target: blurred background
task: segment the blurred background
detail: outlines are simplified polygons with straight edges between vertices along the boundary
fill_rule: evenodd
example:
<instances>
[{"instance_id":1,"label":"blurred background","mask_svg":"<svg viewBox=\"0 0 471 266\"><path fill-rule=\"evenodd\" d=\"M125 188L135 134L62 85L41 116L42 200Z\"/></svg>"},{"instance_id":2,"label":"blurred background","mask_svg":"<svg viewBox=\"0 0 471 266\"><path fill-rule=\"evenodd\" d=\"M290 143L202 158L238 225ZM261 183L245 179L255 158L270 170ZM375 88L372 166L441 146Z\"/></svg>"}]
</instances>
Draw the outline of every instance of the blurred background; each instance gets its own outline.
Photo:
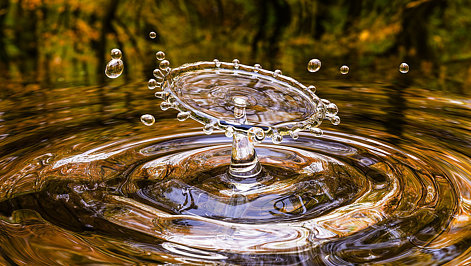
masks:
<instances>
[{"instance_id":1,"label":"blurred background","mask_svg":"<svg viewBox=\"0 0 471 266\"><path fill-rule=\"evenodd\" d=\"M393 79L397 76L399 64L404 61L411 65L409 76L413 83L427 89L450 91L463 95L468 93L471 80L471 0L393 0L207 0L0 0L0 78L4 87L7 80L25 84L39 84L43 87L71 85L101 85L112 82L144 81L151 77L153 69L156 65L155 52L159 50L165 51L173 66L198 60L211 60L215 58L227 61L238 58L245 64L261 63L264 68L271 69L281 68L285 74L296 76L306 72L306 65L310 58L319 58L324 64L315 79L332 79L338 77L338 68L344 64L349 65L351 70L348 78L368 82ZM108 80L104 74L105 65L110 59L109 51L114 47L122 50L126 69L122 77L115 81ZM151 39L148 34L152 31L157 32L157 38Z\"/></svg>"}]
</instances>

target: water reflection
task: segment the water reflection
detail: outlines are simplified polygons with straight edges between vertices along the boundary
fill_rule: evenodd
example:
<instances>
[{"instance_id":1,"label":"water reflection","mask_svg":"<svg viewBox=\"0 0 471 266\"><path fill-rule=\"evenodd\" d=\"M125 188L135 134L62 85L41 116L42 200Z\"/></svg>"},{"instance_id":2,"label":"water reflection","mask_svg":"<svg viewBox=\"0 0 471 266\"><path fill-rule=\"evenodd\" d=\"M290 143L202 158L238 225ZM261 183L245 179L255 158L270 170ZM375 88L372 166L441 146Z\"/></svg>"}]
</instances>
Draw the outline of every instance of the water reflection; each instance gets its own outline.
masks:
<instances>
[{"instance_id":1,"label":"water reflection","mask_svg":"<svg viewBox=\"0 0 471 266\"><path fill-rule=\"evenodd\" d=\"M318 139L303 133L296 142L287 137L279 146L264 141L256 150L270 178L248 185L234 184L224 177L230 158L230 141L221 132L209 136L199 133L199 125L191 121L176 123L176 113L158 112L155 100L150 98L143 83L116 87L82 87L42 91L48 101L30 97L34 88L18 90L0 102L3 111L0 134L4 135L1 145L0 225L2 232L2 263L25 261L48 263L59 260L65 263L218 263L334 264L391 262L404 263L415 261L428 264L466 261L470 238L469 231L471 192L467 119L470 105L465 101L415 88L405 80L402 84L382 85L318 82L324 96L336 101L342 113L343 123ZM138 119L142 113L158 114L154 127L144 127Z\"/></svg>"}]
</instances>

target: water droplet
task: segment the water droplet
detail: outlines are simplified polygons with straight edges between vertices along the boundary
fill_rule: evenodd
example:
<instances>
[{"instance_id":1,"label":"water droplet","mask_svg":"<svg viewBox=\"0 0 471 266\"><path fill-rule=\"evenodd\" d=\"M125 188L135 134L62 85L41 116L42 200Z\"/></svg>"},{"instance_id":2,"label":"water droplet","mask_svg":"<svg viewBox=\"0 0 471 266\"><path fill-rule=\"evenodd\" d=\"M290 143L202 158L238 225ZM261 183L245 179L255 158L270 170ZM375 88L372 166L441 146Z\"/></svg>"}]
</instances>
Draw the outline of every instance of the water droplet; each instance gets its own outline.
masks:
<instances>
[{"instance_id":1,"label":"water droplet","mask_svg":"<svg viewBox=\"0 0 471 266\"><path fill-rule=\"evenodd\" d=\"M115 78L119 77L122 73L124 69L124 65L122 60L120 59L113 59L106 65L105 72L106 76L110 78Z\"/></svg>"},{"instance_id":2,"label":"water droplet","mask_svg":"<svg viewBox=\"0 0 471 266\"><path fill-rule=\"evenodd\" d=\"M310 130L310 131L314 136L319 137L323 135L323 131L319 128L315 127L311 127Z\"/></svg>"},{"instance_id":3,"label":"water droplet","mask_svg":"<svg viewBox=\"0 0 471 266\"><path fill-rule=\"evenodd\" d=\"M404 74L409 72L409 65L406 63L401 63L399 67L399 70L401 73L405 73Z\"/></svg>"},{"instance_id":4,"label":"water droplet","mask_svg":"<svg viewBox=\"0 0 471 266\"><path fill-rule=\"evenodd\" d=\"M156 79L157 83L162 83L164 79L164 75L160 69L154 69L153 74Z\"/></svg>"},{"instance_id":5,"label":"water droplet","mask_svg":"<svg viewBox=\"0 0 471 266\"><path fill-rule=\"evenodd\" d=\"M169 68L170 62L167 60L162 60L159 65L160 69L165 70L167 70Z\"/></svg>"},{"instance_id":6,"label":"water droplet","mask_svg":"<svg viewBox=\"0 0 471 266\"><path fill-rule=\"evenodd\" d=\"M255 64L254 67L254 72L258 73L261 68L261 65L259 64Z\"/></svg>"},{"instance_id":7,"label":"water droplet","mask_svg":"<svg viewBox=\"0 0 471 266\"><path fill-rule=\"evenodd\" d=\"M247 135L250 141L256 143L260 143L264 140L265 136L265 132L261 128L257 127L252 127L247 131Z\"/></svg>"},{"instance_id":8,"label":"water droplet","mask_svg":"<svg viewBox=\"0 0 471 266\"><path fill-rule=\"evenodd\" d=\"M217 59L214 59L213 62L214 62L216 67L219 68L221 66L221 62Z\"/></svg>"},{"instance_id":9,"label":"water droplet","mask_svg":"<svg viewBox=\"0 0 471 266\"><path fill-rule=\"evenodd\" d=\"M155 89L157 86L158 85L156 80L154 79L149 79L148 84L148 88L151 90Z\"/></svg>"},{"instance_id":10,"label":"water droplet","mask_svg":"<svg viewBox=\"0 0 471 266\"><path fill-rule=\"evenodd\" d=\"M272 136L272 142L275 144L280 144L282 142L283 138L283 136L279 134L276 134Z\"/></svg>"},{"instance_id":11,"label":"water droplet","mask_svg":"<svg viewBox=\"0 0 471 266\"><path fill-rule=\"evenodd\" d=\"M332 121L330 122L334 125L336 125L340 124L340 118L338 116L333 116L330 120Z\"/></svg>"},{"instance_id":12,"label":"water droplet","mask_svg":"<svg viewBox=\"0 0 471 266\"><path fill-rule=\"evenodd\" d=\"M208 135L212 134L214 129L214 126L211 124L206 124L203 128L203 132Z\"/></svg>"},{"instance_id":13,"label":"water droplet","mask_svg":"<svg viewBox=\"0 0 471 266\"><path fill-rule=\"evenodd\" d=\"M166 97L167 99L168 93L164 91L157 91L159 92L155 92L155 94L154 94L156 98L164 99L165 101Z\"/></svg>"},{"instance_id":14,"label":"water droplet","mask_svg":"<svg viewBox=\"0 0 471 266\"><path fill-rule=\"evenodd\" d=\"M240 61L237 59L235 59L232 61L234 65L234 69L238 69L239 67Z\"/></svg>"},{"instance_id":15,"label":"water droplet","mask_svg":"<svg viewBox=\"0 0 471 266\"><path fill-rule=\"evenodd\" d=\"M329 115L333 115L332 116L337 114L338 112L338 107L333 103L329 103L326 108L327 108L327 112Z\"/></svg>"},{"instance_id":16,"label":"water droplet","mask_svg":"<svg viewBox=\"0 0 471 266\"><path fill-rule=\"evenodd\" d=\"M165 54L163 51L160 51L156 52L156 59L160 60L164 60L166 55Z\"/></svg>"},{"instance_id":17,"label":"water droplet","mask_svg":"<svg viewBox=\"0 0 471 266\"><path fill-rule=\"evenodd\" d=\"M152 32L149 33L149 37L152 39L154 39L158 36L157 35L156 33L152 31Z\"/></svg>"},{"instance_id":18,"label":"water droplet","mask_svg":"<svg viewBox=\"0 0 471 266\"><path fill-rule=\"evenodd\" d=\"M349 71L349 67L345 65L344 65L340 67L340 73L344 75L348 73Z\"/></svg>"},{"instance_id":19,"label":"water droplet","mask_svg":"<svg viewBox=\"0 0 471 266\"><path fill-rule=\"evenodd\" d=\"M179 112L177 116L177 120L182 121L184 121L190 117L191 113L186 111L182 112Z\"/></svg>"},{"instance_id":20,"label":"water droplet","mask_svg":"<svg viewBox=\"0 0 471 266\"><path fill-rule=\"evenodd\" d=\"M314 85L310 85L309 87L308 85L308 90L312 91L314 94L316 91L316 87Z\"/></svg>"},{"instance_id":21,"label":"water droplet","mask_svg":"<svg viewBox=\"0 0 471 266\"><path fill-rule=\"evenodd\" d=\"M111 52L111 58L114 59L121 59L122 55L122 52L118 49L114 48L116 49L112 49Z\"/></svg>"},{"instance_id":22,"label":"water droplet","mask_svg":"<svg viewBox=\"0 0 471 266\"><path fill-rule=\"evenodd\" d=\"M300 130L298 129L296 129L292 131L291 130L290 135L292 139L297 140L299 137L299 132Z\"/></svg>"},{"instance_id":23,"label":"water droplet","mask_svg":"<svg viewBox=\"0 0 471 266\"><path fill-rule=\"evenodd\" d=\"M226 128L225 132L225 136L231 138L229 137L233 137L234 131L235 133L234 127L230 126Z\"/></svg>"},{"instance_id":24,"label":"water droplet","mask_svg":"<svg viewBox=\"0 0 471 266\"><path fill-rule=\"evenodd\" d=\"M168 110L172 105L169 103L165 101L163 101L160 105L161 109L164 111Z\"/></svg>"},{"instance_id":25,"label":"water droplet","mask_svg":"<svg viewBox=\"0 0 471 266\"><path fill-rule=\"evenodd\" d=\"M153 115L147 114L143 114L145 115L142 115L140 119L143 124L147 126L150 126L154 124L155 123L155 119Z\"/></svg>"},{"instance_id":26,"label":"water droplet","mask_svg":"<svg viewBox=\"0 0 471 266\"><path fill-rule=\"evenodd\" d=\"M273 73L273 77L277 77L282 74L282 71L277 69L277 71L276 69Z\"/></svg>"},{"instance_id":27,"label":"water droplet","mask_svg":"<svg viewBox=\"0 0 471 266\"><path fill-rule=\"evenodd\" d=\"M321 67L321 61L317 59L311 59L308 63L307 68L309 72L317 72Z\"/></svg>"}]
</instances>

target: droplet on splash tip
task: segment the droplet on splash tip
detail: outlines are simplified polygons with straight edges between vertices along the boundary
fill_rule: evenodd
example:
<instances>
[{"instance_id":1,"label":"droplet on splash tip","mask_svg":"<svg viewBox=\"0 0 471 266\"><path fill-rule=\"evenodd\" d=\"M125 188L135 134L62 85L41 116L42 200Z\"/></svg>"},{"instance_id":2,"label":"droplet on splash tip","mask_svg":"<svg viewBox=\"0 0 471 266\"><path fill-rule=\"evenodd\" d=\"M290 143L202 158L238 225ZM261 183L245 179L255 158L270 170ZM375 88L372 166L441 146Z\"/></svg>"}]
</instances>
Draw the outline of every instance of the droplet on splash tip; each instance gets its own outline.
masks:
<instances>
[{"instance_id":1,"label":"droplet on splash tip","mask_svg":"<svg viewBox=\"0 0 471 266\"><path fill-rule=\"evenodd\" d=\"M235 59L232 61L234 65L234 69L239 69L239 67L240 61L237 59Z\"/></svg>"},{"instance_id":2,"label":"droplet on splash tip","mask_svg":"<svg viewBox=\"0 0 471 266\"><path fill-rule=\"evenodd\" d=\"M399 71L404 74L409 72L409 65L406 63L401 63L399 67Z\"/></svg>"},{"instance_id":3,"label":"droplet on splash tip","mask_svg":"<svg viewBox=\"0 0 471 266\"><path fill-rule=\"evenodd\" d=\"M327 113L332 116L337 114L338 113L338 109L337 105L336 105L333 103L329 103L326 108Z\"/></svg>"},{"instance_id":4,"label":"droplet on splash tip","mask_svg":"<svg viewBox=\"0 0 471 266\"><path fill-rule=\"evenodd\" d=\"M208 135L212 134L214 130L214 126L211 124L206 124L203 128L203 132Z\"/></svg>"},{"instance_id":5,"label":"droplet on splash tip","mask_svg":"<svg viewBox=\"0 0 471 266\"><path fill-rule=\"evenodd\" d=\"M340 67L340 73L344 75L347 74L348 74L349 70L349 67L345 65L344 65Z\"/></svg>"},{"instance_id":6,"label":"droplet on splash tip","mask_svg":"<svg viewBox=\"0 0 471 266\"><path fill-rule=\"evenodd\" d=\"M114 49L112 49L111 52L111 58L114 59L121 59L122 55L122 54L121 50L120 50L116 48Z\"/></svg>"},{"instance_id":7,"label":"droplet on splash tip","mask_svg":"<svg viewBox=\"0 0 471 266\"><path fill-rule=\"evenodd\" d=\"M148 83L148 87L151 91L152 90L156 88L158 84L156 80L154 79L149 79Z\"/></svg>"},{"instance_id":8,"label":"droplet on splash tip","mask_svg":"<svg viewBox=\"0 0 471 266\"><path fill-rule=\"evenodd\" d=\"M217 59L214 59L213 62L214 62L216 67L219 68L221 66L221 62Z\"/></svg>"},{"instance_id":9,"label":"droplet on splash tip","mask_svg":"<svg viewBox=\"0 0 471 266\"><path fill-rule=\"evenodd\" d=\"M333 116L332 118L331 116L331 120L330 118L332 124L335 125L339 125L340 123L340 117L338 116Z\"/></svg>"},{"instance_id":10,"label":"droplet on splash tip","mask_svg":"<svg viewBox=\"0 0 471 266\"><path fill-rule=\"evenodd\" d=\"M161 110L165 111L169 109L171 106L171 104L165 101L164 101L160 104Z\"/></svg>"},{"instance_id":11,"label":"droplet on splash tip","mask_svg":"<svg viewBox=\"0 0 471 266\"><path fill-rule=\"evenodd\" d=\"M162 60L159 65L160 69L163 70L167 70L169 68L170 62L167 60Z\"/></svg>"},{"instance_id":12,"label":"droplet on splash tip","mask_svg":"<svg viewBox=\"0 0 471 266\"><path fill-rule=\"evenodd\" d=\"M188 119L191 115L191 113L187 111L181 111L183 112L179 112L177 116L177 120L182 121L184 121Z\"/></svg>"},{"instance_id":13,"label":"droplet on splash tip","mask_svg":"<svg viewBox=\"0 0 471 266\"><path fill-rule=\"evenodd\" d=\"M310 131L314 136L319 137L323 135L323 131L319 128L315 127L311 127L310 130Z\"/></svg>"},{"instance_id":14,"label":"droplet on splash tip","mask_svg":"<svg viewBox=\"0 0 471 266\"><path fill-rule=\"evenodd\" d=\"M160 51L156 52L156 59L159 60L164 60L166 55L165 54L163 51Z\"/></svg>"},{"instance_id":15,"label":"droplet on splash tip","mask_svg":"<svg viewBox=\"0 0 471 266\"><path fill-rule=\"evenodd\" d=\"M273 72L273 77L277 77L282 74L282 71L278 69Z\"/></svg>"},{"instance_id":16,"label":"droplet on splash tip","mask_svg":"<svg viewBox=\"0 0 471 266\"><path fill-rule=\"evenodd\" d=\"M321 61L318 59L312 59L308 62L307 69L310 72L317 72L321 67Z\"/></svg>"},{"instance_id":17,"label":"droplet on splash tip","mask_svg":"<svg viewBox=\"0 0 471 266\"><path fill-rule=\"evenodd\" d=\"M151 31L149 34L149 36L151 39L155 39L157 36L156 32Z\"/></svg>"},{"instance_id":18,"label":"droplet on splash tip","mask_svg":"<svg viewBox=\"0 0 471 266\"><path fill-rule=\"evenodd\" d=\"M259 72L260 68L261 70L261 65L259 64L255 64L254 67L254 72L257 72L255 73Z\"/></svg>"},{"instance_id":19,"label":"droplet on splash tip","mask_svg":"<svg viewBox=\"0 0 471 266\"><path fill-rule=\"evenodd\" d=\"M147 126L150 126L154 124L155 123L155 119L153 115L147 114L143 114L145 115L142 115L140 119L143 124Z\"/></svg>"},{"instance_id":20,"label":"droplet on splash tip","mask_svg":"<svg viewBox=\"0 0 471 266\"><path fill-rule=\"evenodd\" d=\"M115 78L119 77L122 73L124 69L124 64L122 60L120 59L113 59L106 65L105 72L106 76L109 78Z\"/></svg>"},{"instance_id":21,"label":"droplet on splash tip","mask_svg":"<svg viewBox=\"0 0 471 266\"><path fill-rule=\"evenodd\" d=\"M316 87L314 85L310 85L309 87L308 85L308 89L312 92L315 93L316 91Z\"/></svg>"},{"instance_id":22,"label":"droplet on splash tip","mask_svg":"<svg viewBox=\"0 0 471 266\"><path fill-rule=\"evenodd\" d=\"M260 143L264 140L265 136L265 132L261 128L257 127L252 127L247 131L247 135L250 141L256 143Z\"/></svg>"}]
</instances>

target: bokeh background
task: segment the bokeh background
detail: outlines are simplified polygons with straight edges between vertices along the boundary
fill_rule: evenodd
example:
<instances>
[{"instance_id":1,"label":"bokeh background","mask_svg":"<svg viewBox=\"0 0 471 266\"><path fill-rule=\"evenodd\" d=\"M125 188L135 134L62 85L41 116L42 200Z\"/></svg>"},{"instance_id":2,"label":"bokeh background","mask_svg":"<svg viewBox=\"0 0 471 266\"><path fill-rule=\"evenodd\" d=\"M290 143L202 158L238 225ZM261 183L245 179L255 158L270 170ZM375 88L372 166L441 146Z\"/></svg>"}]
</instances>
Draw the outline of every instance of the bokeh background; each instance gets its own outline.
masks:
<instances>
[{"instance_id":1,"label":"bokeh background","mask_svg":"<svg viewBox=\"0 0 471 266\"><path fill-rule=\"evenodd\" d=\"M281 68L285 74L296 76L306 72L306 65L310 58L320 58L324 65L314 78L319 79L334 79L338 77L338 68L346 63L351 69L348 79L360 80L368 82L383 81L397 78L399 64L404 61L410 65L409 82L428 89L449 91L463 95L468 94L471 81L471 1L467 0L322 0L119 0L0 0L0 78L4 84L14 81L23 84L38 84L42 87L80 85L102 85L110 82L121 83L148 80L156 64L155 52L159 50L165 51L173 66L198 60L211 60L215 58L228 61L238 57L245 64L261 63L264 68L272 69ZM104 68L110 57L109 53L112 48L121 48L126 70L118 80L108 80L104 74ZM157 39L148 38L151 31L157 32Z\"/></svg>"}]
</instances>

